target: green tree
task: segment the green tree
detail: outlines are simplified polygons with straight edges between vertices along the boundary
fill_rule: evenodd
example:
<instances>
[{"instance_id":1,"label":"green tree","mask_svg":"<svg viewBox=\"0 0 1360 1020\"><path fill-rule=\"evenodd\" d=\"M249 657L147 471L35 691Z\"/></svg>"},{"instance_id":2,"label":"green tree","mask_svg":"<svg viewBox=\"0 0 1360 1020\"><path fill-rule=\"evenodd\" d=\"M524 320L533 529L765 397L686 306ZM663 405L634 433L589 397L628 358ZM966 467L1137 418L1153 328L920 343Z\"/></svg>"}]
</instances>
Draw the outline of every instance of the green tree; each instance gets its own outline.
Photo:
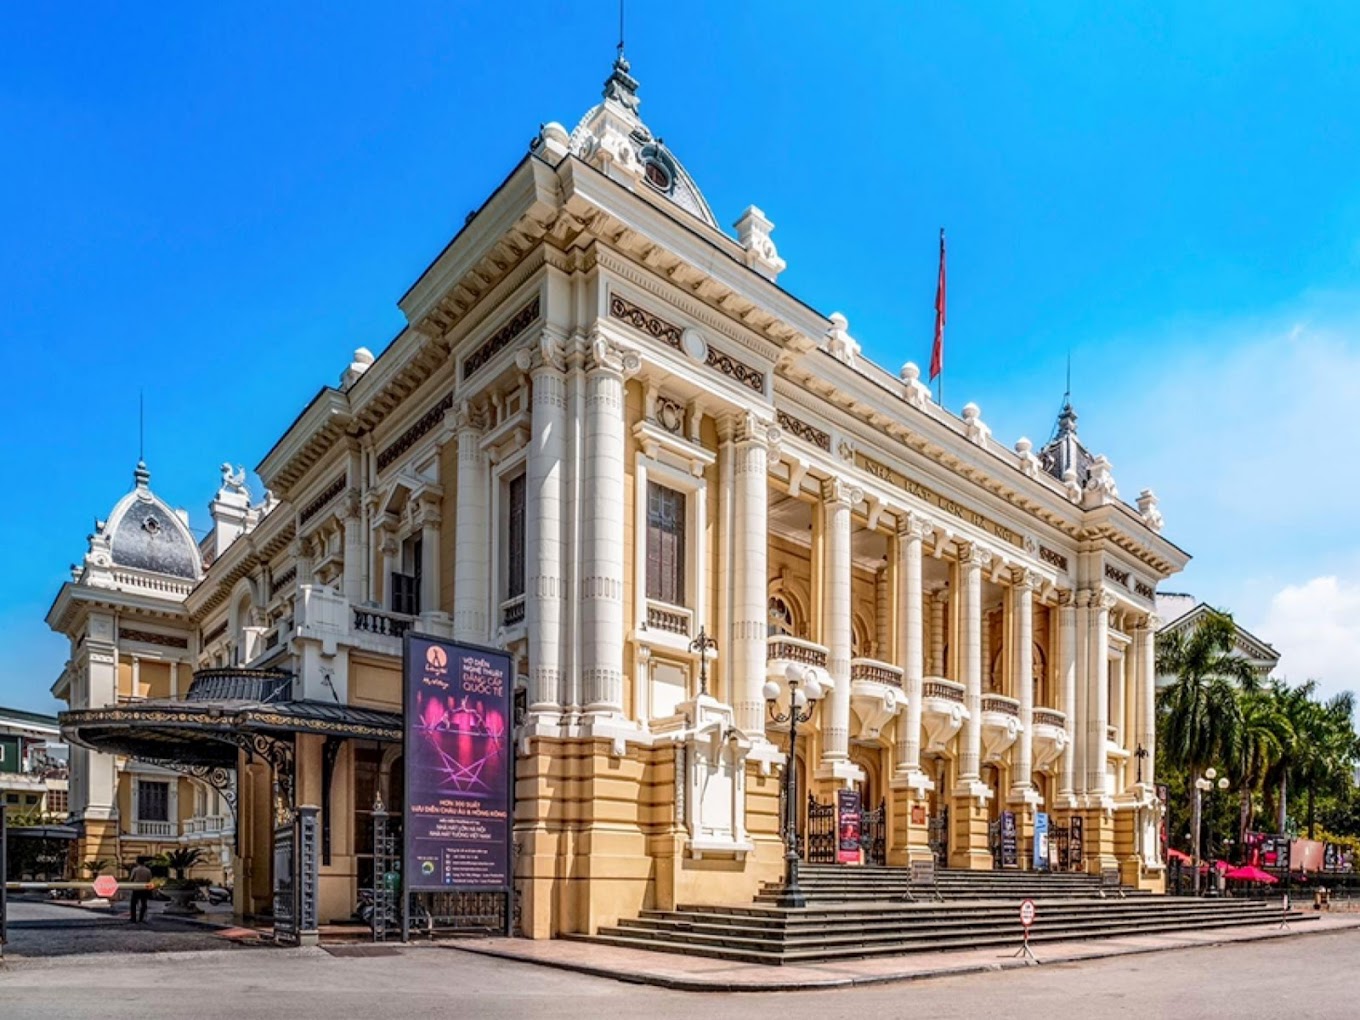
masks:
<instances>
[{"instance_id":1,"label":"green tree","mask_svg":"<svg viewBox=\"0 0 1360 1020\"><path fill-rule=\"evenodd\" d=\"M1186 772L1188 778L1186 794L1190 802L1192 840L1200 825L1194 782L1209 765L1233 765L1241 761L1242 710L1238 692L1259 690L1261 680L1246 659L1233 654L1237 631L1230 615L1219 610L1207 614L1192 631L1163 632L1157 639L1156 668L1159 675L1173 678L1159 694L1160 720L1158 730L1162 759Z\"/></svg>"},{"instance_id":2,"label":"green tree","mask_svg":"<svg viewBox=\"0 0 1360 1020\"><path fill-rule=\"evenodd\" d=\"M1315 800L1318 794L1345 795L1352 784L1355 764L1360 752L1360 742L1357 738L1353 723L1355 700L1353 693L1343 692L1322 703L1308 697L1303 705L1297 708L1294 723L1296 738L1289 780L1306 795L1306 823L1311 840L1316 826ZM1310 681L1305 687L1311 695L1316 685Z\"/></svg>"},{"instance_id":3,"label":"green tree","mask_svg":"<svg viewBox=\"0 0 1360 1020\"><path fill-rule=\"evenodd\" d=\"M1272 769L1288 754L1295 739L1292 722L1286 709L1284 694L1288 689L1277 679L1264 688L1241 691L1238 697L1241 717L1237 743L1237 758L1233 770L1239 795L1238 847L1244 846L1247 832L1251 829L1254 815L1254 795L1256 790L1261 790L1269 808L1271 788L1267 781Z\"/></svg>"}]
</instances>

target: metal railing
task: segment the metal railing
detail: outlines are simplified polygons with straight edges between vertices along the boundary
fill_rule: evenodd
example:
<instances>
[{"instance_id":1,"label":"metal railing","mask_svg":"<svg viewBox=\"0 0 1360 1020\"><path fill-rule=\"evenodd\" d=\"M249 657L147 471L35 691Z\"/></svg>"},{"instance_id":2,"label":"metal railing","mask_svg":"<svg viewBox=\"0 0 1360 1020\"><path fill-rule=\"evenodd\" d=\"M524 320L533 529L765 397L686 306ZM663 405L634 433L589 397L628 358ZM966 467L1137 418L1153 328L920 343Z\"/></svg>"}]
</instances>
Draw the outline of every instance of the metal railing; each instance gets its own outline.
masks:
<instances>
[{"instance_id":1,"label":"metal railing","mask_svg":"<svg viewBox=\"0 0 1360 1020\"><path fill-rule=\"evenodd\" d=\"M156 838L174 838L178 835L177 828L177 823L168 821L142 820L138 819L133 822L134 835L138 836Z\"/></svg>"},{"instance_id":2,"label":"metal railing","mask_svg":"<svg viewBox=\"0 0 1360 1020\"><path fill-rule=\"evenodd\" d=\"M527 609L526 595L521 594L501 603L502 626L507 627L515 626L525 622Z\"/></svg>"},{"instance_id":3,"label":"metal railing","mask_svg":"<svg viewBox=\"0 0 1360 1020\"><path fill-rule=\"evenodd\" d=\"M188 701L252 701L267 704L289 700L292 692L292 676L280 670L272 669L255 669L244 667L219 667L195 671L187 696Z\"/></svg>"}]
</instances>

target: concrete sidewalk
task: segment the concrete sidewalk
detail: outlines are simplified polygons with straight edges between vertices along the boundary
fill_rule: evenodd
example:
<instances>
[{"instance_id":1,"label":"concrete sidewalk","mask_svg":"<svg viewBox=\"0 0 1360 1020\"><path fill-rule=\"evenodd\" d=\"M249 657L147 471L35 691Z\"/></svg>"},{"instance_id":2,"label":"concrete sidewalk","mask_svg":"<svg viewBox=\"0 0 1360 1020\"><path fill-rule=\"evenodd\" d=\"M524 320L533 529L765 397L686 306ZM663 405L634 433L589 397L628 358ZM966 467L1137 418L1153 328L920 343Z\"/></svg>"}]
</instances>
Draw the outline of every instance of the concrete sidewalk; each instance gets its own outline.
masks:
<instances>
[{"instance_id":1,"label":"concrete sidewalk","mask_svg":"<svg viewBox=\"0 0 1360 1020\"><path fill-rule=\"evenodd\" d=\"M904 955L813 964L777 966L737 963L696 956L639 950L560 940L491 939L443 944L446 949L524 962L628 982L694 992L764 992L847 987L1022 968L1032 965L1015 955L1021 944L1017 933L1015 950L985 949ZM1281 929L1278 924L1081 941L1039 943L1031 947L1040 965L1046 965L1254 941L1295 938L1360 928L1360 916L1322 916Z\"/></svg>"}]
</instances>

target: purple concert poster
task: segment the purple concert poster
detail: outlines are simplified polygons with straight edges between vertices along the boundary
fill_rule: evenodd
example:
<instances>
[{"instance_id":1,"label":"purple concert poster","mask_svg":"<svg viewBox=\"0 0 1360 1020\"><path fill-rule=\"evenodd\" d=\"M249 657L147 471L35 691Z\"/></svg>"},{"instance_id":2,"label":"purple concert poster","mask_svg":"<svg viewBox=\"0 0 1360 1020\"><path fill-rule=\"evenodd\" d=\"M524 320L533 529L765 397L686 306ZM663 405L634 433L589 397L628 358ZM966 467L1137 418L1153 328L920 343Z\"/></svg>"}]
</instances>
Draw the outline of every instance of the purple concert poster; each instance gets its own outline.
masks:
<instances>
[{"instance_id":1,"label":"purple concert poster","mask_svg":"<svg viewBox=\"0 0 1360 1020\"><path fill-rule=\"evenodd\" d=\"M507 653L409 633L405 645L405 790L404 849L405 886L408 891L505 890L510 889L512 728L512 663Z\"/></svg>"}]
</instances>

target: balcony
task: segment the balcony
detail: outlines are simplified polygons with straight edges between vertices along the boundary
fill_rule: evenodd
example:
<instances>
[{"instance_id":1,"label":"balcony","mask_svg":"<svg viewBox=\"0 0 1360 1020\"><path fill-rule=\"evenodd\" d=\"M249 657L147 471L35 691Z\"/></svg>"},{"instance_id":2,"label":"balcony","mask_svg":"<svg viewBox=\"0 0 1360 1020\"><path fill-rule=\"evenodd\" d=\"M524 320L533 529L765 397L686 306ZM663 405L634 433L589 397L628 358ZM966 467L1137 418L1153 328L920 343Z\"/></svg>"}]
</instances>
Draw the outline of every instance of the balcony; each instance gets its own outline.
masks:
<instances>
[{"instance_id":1,"label":"balcony","mask_svg":"<svg viewBox=\"0 0 1360 1020\"><path fill-rule=\"evenodd\" d=\"M202 840L215 840L234 834L234 821L227 815L209 815L189 818L183 822L182 840L192 842Z\"/></svg>"},{"instance_id":2,"label":"balcony","mask_svg":"<svg viewBox=\"0 0 1360 1020\"><path fill-rule=\"evenodd\" d=\"M767 638L767 675L779 682L783 681L785 668L791 663L796 663L825 671L828 659L828 652L825 647L812 642L786 635L772 635Z\"/></svg>"},{"instance_id":3,"label":"balcony","mask_svg":"<svg viewBox=\"0 0 1360 1020\"><path fill-rule=\"evenodd\" d=\"M160 821L136 819L133 823L133 835L146 838L163 839L174 839L178 836L177 823L169 821Z\"/></svg>"},{"instance_id":4,"label":"balcony","mask_svg":"<svg viewBox=\"0 0 1360 1020\"><path fill-rule=\"evenodd\" d=\"M239 701L271 704L290 700L292 696L292 675L276 669L255 669L243 667L222 667L195 671L186 699L190 701Z\"/></svg>"},{"instance_id":5,"label":"balcony","mask_svg":"<svg viewBox=\"0 0 1360 1020\"><path fill-rule=\"evenodd\" d=\"M1020 732L1019 703L1016 699L997 694L984 694L981 699L982 717L982 752L984 761L993 762L999 761L1004 753L1016 740Z\"/></svg>"},{"instance_id":6,"label":"balcony","mask_svg":"<svg viewBox=\"0 0 1360 1020\"><path fill-rule=\"evenodd\" d=\"M399 640L413 627L414 617L404 614L383 611L376 609L357 606L352 608L352 629L357 632L395 638Z\"/></svg>"},{"instance_id":7,"label":"balcony","mask_svg":"<svg viewBox=\"0 0 1360 1020\"><path fill-rule=\"evenodd\" d=\"M1033 769L1038 772L1049 772L1068 746L1065 713L1049 708L1034 708L1032 715L1033 737Z\"/></svg>"},{"instance_id":8,"label":"balcony","mask_svg":"<svg viewBox=\"0 0 1360 1020\"><path fill-rule=\"evenodd\" d=\"M930 753L942 753L969 715L964 703L965 686L942 677L924 677L922 695L923 751Z\"/></svg>"},{"instance_id":9,"label":"balcony","mask_svg":"<svg viewBox=\"0 0 1360 1020\"><path fill-rule=\"evenodd\" d=\"M525 625L527 604L525 595L521 594L501 603L501 627L507 629Z\"/></svg>"},{"instance_id":10,"label":"balcony","mask_svg":"<svg viewBox=\"0 0 1360 1020\"><path fill-rule=\"evenodd\" d=\"M851 707L859 723L859 730L853 734L860 739L873 740L880 736L882 728L889 723L906 704L906 699L902 693L903 670L891 664L867 658L859 658L851 660Z\"/></svg>"},{"instance_id":11,"label":"balcony","mask_svg":"<svg viewBox=\"0 0 1360 1020\"><path fill-rule=\"evenodd\" d=\"M693 631L693 617L691 609L649 599L646 603L646 630L681 636L687 643Z\"/></svg>"},{"instance_id":12,"label":"balcony","mask_svg":"<svg viewBox=\"0 0 1360 1020\"><path fill-rule=\"evenodd\" d=\"M851 660L851 683L870 682L901 689L903 680L903 668L888 663L866 658L859 658Z\"/></svg>"}]
</instances>

